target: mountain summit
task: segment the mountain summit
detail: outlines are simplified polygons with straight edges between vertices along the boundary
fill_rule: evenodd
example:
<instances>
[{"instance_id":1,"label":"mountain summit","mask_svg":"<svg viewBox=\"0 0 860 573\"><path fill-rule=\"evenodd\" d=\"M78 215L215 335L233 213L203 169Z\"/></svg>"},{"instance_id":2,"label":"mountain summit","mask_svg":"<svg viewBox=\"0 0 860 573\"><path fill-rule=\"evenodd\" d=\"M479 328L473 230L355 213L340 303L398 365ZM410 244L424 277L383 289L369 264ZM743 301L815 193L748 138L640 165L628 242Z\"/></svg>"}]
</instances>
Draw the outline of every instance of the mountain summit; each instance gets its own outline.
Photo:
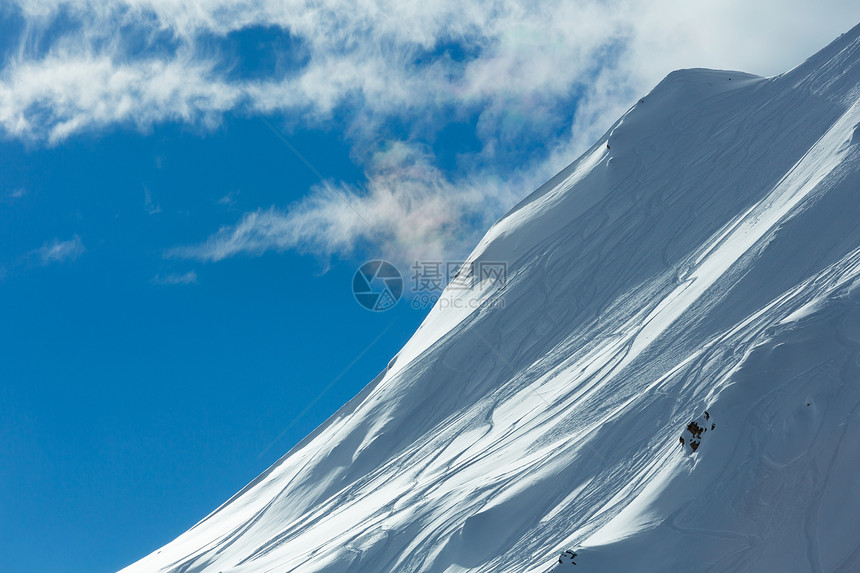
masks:
<instances>
[{"instance_id":1,"label":"mountain summit","mask_svg":"<svg viewBox=\"0 0 860 573\"><path fill-rule=\"evenodd\" d=\"M591 149L519 204L493 226L472 253L462 273L503 262L507 281L476 272L468 289L449 288L415 334L381 374L330 419L235 496L174 541L126 569L124 573L261 572L341 573L615 571L860 571L860 423L860 25L793 70L773 78L702 69L674 71L629 110Z\"/></svg>"}]
</instances>

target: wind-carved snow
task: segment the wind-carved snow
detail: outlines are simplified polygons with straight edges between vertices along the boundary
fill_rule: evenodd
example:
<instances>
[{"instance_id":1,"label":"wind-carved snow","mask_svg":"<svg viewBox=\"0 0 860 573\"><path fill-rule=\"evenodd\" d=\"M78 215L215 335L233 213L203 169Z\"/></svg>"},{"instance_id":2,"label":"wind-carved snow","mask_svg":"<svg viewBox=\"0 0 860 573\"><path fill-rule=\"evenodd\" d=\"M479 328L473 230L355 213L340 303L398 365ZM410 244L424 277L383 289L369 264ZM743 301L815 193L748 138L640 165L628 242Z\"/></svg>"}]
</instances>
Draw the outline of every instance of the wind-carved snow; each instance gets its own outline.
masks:
<instances>
[{"instance_id":1,"label":"wind-carved snow","mask_svg":"<svg viewBox=\"0 0 860 573\"><path fill-rule=\"evenodd\" d=\"M245 489L176 540L124 570L131 572L540 572L578 568L587 571L860 571L860 486L853 476L860 453L860 434L854 431L860 410L860 156L856 133L860 120L860 28L853 29L799 67L772 79L710 69L674 72L643 98L589 151L493 225L468 262L506 262L508 282L503 290L487 281L473 291L448 291L390 366L347 405ZM692 420L699 424L706 410L713 421L694 450L678 441Z\"/></svg>"}]
</instances>

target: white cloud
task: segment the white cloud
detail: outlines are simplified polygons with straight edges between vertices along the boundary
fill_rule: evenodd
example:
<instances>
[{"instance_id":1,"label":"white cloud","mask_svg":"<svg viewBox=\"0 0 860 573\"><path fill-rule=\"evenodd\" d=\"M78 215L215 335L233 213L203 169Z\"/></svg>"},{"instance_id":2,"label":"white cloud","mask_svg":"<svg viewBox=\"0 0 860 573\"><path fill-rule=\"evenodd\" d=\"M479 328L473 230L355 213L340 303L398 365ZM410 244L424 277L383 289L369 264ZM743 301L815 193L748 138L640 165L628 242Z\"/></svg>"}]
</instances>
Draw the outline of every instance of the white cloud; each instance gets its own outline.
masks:
<instances>
[{"instance_id":1,"label":"white cloud","mask_svg":"<svg viewBox=\"0 0 860 573\"><path fill-rule=\"evenodd\" d=\"M145 129L167 120L214 126L226 111L281 116L301 128L338 120L369 175L362 190L334 183L317 186L303 202L287 210L268 206L246 214L236 225L222 229L201 245L172 252L214 261L237 254L296 248L326 254L348 251L363 243L406 256L420 248L425 258L459 247L541 179L566 164L593 141L627 107L674 68L717 67L770 75L789 69L858 21L860 7L855 0L726 0L719 2L608 0L482 0L370 1L322 0L209 0L197 3L168 0L117 0L93 3L74 0L18 0L11 3L26 22L17 51L6 58L0 71L0 130L8 136L57 144L77 133L119 124ZM288 33L303 56L302 64L251 79L233 75L232 33L257 26L276 27ZM421 144L450 119L476 116L481 151L466 161L461 173L444 173ZM378 140L390 122L405 127L407 144L385 144L380 154ZM537 141L546 151L536 156L521 151ZM443 48L456 43L466 57L451 57Z\"/></svg>"},{"instance_id":2,"label":"white cloud","mask_svg":"<svg viewBox=\"0 0 860 573\"><path fill-rule=\"evenodd\" d=\"M160 213L161 209L160 205L154 202L151 191L149 189L146 185L142 185L144 192L144 206L146 213L150 215L154 215Z\"/></svg>"},{"instance_id":3,"label":"white cloud","mask_svg":"<svg viewBox=\"0 0 860 573\"><path fill-rule=\"evenodd\" d=\"M27 188L19 187L6 192L2 195L0 197L13 200L19 199L27 195Z\"/></svg>"},{"instance_id":4,"label":"white cloud","mask_svg":"<svg viewBox=\"0 0 860 573\"><path fill-rule=\"evenodd\" d=\"M86 250L80 237L76 233L71 240L62 241L55 239L44 244L38 249L34 250L31 254L35 256L42 265L46 265L74 260L78 258Z\"/></svg>"},{"instance_id":5,"label":"white cloud","mask_svg":"<svg viewBox=\"0 0 860 573\"><path fill-rule=\"evenodd\" d=\"M242 253L259 254L268 250L281 251L291 249L328 256L352 251L360 244L375 250L379 255L401 262L424 260L444 260L444 256L460 253L478 238L476 233L490 224L495 216L516 199L506 190L522 188L502 183L491 174L476 174L467 181L452 182L433 163L427 151L398 142L383 152L376 153L370 161L372 171L364 189L327 183L316 186L308 198L288 210L269 208L247 213L237 225L224 227L202 244L173 249L168 254L172 256L217 261ZM518 179L513 172L509 177Z\"/></svg>"},{"instance_id":6,"label":"white cloud","mask_svg":"<svg viewBox=\"0 0 860 573\"><path fill-rule=\"evenodd\" d=\"M4 68L0 80L0 125L8 134L24 138L45 138L52 143L56 143L77 132L119 123L131 122L142 128L169 119L191 122L215 123L218 114L235 106L238 98L237 90L211 77L206 63L179 56L167 61L148 61L118 64L110 54L76 54L63 51L38 60L13 61Z\"/></svg>"},{"instance_id":7,"label":"white cloud","mask_svg":"<svg viewBox=\"0 0 860 573\"><path fill-rule=\"evenodd\" d=\"M19 0L14 3L28 24L19 39L20 49L6 61L0 76L0 127L11 135L59 141L75 132L127 121L142 127L168 119L214 123L224 111L239 108L253 113L303 109L316 118L326 118L337 105L351 104L361 109L362 118L405 114L419 118L430 107L477 105L498 120L543 113L579 85L589 98L594 75L609 72L637 92L648 87L674 68L692 66L730 67L766 74L779 73L827 42L860 16L855 1L765 0L753 4L739 0L716 3L692 3L685 0L619 1L507 0L392 2L212 0L192 3L163 0L119 0L91 3L68 0ZM250 80L230 80L230 55L206 42L254 26L275 26L290 34L307 54L307 64L292 73ZM445 57L416 58L449 41L465 45L474 57L462 63ZM70 23L62 35L49 28L62 16ZM143 38L138 42L157 51L129 47L128 36Z\"/></svg>"},{"instance_id":8,"label":"white cloud","mask_svg":"<svg viewBox=\"0 0 860 573\"><path fill-rule=\"evenodd\" d=\"M165 286L180 285L197 284L197 277L196 272L192 270L183 274L171 273L163 276L157 273L150 281L153 285Z\"/></svg>"},{"instance_id":9,"label":"white cloud","mask_svg":"<svg viewBox=\"0 0 860 573\"><path fill-rule=\"evenodd\" d=\"M215 204L227 207L231 207L235 205L237 198L239 194L239 190L235 190L230 192L219 198Z\"/></svg>"}]
</instances>

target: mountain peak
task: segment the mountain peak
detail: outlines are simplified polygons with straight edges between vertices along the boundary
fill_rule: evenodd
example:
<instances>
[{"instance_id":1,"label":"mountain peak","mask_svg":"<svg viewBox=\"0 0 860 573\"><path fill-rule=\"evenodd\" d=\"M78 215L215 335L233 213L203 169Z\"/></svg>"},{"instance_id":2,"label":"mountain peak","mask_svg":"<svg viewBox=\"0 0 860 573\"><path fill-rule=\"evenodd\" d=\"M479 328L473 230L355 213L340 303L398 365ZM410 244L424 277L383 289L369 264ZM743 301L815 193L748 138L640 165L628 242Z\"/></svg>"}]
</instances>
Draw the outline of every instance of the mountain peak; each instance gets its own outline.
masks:
<instances>
[{"instance_id":1,"label":"mountain peak","mask_svg":"<svg viewBox=\"0 0 860 573\"><path fill-rule=\"evenodd\" d=\"M860 179L857 27L799 67L775 78L703 69L674 71L629 111L593 147L493 226L471 255L469 261L505 263L508 277L504 288L449 289L394 362L357 397L252 484L189 531L124 571L454 572L541 572L578 566L590 571L860 569L858 493L851 477L860 440L850 429L860 407L860 289L860 232L856 194Z\"/></svg>"}]
</instances>

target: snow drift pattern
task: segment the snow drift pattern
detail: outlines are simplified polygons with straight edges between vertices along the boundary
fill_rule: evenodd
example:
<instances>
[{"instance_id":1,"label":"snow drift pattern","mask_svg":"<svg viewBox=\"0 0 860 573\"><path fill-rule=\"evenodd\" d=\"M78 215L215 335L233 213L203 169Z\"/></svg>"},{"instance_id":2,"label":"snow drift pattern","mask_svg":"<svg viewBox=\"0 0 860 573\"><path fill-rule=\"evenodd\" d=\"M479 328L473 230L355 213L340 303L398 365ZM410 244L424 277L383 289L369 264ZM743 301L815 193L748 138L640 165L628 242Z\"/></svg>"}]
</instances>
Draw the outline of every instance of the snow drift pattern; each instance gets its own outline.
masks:
<instances>
[{"instance_id":1,"label":"snow drift pattern","mask_svg":"<svg viewBox=\"0 0 860 573\"><path fill-rule=\"evenodd\" d=\"M391 364L350 403L237 495L171 543L123 571L133 572L537 572L574 567L586 571L860 571L860 482L853 475L860 452L860 433L853 431L860 408L860 135L860 26L796 68L774 79L706 69L674 72L629 111L588 152L521 203L490 229L469 260L508 261L508 286L502 293L486 289L483 298L505 297L505 307L439 304ZM718 422L693 453L679 448L679 433L706 411ZM576 564L558 562L566 550L577 553ZM445 298L476 295L447 291Z\"/></svg>"}]
</instances>

